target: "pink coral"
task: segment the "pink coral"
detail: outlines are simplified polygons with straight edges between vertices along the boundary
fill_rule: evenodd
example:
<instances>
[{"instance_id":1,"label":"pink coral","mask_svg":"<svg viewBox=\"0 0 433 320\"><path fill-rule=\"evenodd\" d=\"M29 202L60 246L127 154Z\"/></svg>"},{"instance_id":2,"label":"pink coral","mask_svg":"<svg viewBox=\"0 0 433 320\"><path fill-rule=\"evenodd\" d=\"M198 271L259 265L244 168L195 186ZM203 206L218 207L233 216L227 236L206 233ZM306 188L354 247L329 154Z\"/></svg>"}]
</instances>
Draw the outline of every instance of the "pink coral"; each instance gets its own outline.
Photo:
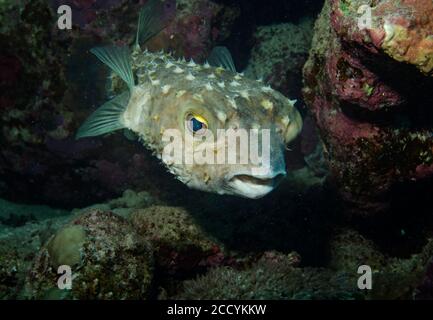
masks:
<instances>
[{"instance_id":1,"label":"pink coral","mask_svg":"<svg viewBox=\"0 0 433 320\"><path fill-rule=\"evenodd\" d=\"M320 130L329 164L342 196L356 213L371 214L387 209L398 196L392 195L396 185L416 180L432 179L433 149L431 110L429 105L433 83L430 77L430 60L433 56L429 48L426 29L433 23L432 15L424 14L433 10L432 1L380 1L372 9L372 27L360 30L358 9L364 1L350 0L328 0L316 25L316 32L310 57L304 69L304 97ZM426 59L419 59L422 54Z\"/></svg>"}]
</instances>

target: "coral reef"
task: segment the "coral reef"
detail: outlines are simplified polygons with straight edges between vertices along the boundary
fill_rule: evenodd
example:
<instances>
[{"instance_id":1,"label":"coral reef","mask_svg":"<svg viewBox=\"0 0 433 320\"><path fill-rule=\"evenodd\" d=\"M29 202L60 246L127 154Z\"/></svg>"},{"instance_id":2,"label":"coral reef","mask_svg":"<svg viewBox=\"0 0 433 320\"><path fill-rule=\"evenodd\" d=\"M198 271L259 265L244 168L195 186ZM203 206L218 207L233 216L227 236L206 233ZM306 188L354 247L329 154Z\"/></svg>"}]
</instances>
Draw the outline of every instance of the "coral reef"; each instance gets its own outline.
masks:
<instances>
[{"instance_id":1,"label":"coral reef","mask_svg":"<svg viewBox=\"0 0 433 320\"><path fill-rule=\"evenodd\" d=\"M148 192L144 191L136 192L130 189L126 189L123 193L121 197L110 200L105 203L94 204L88 207L77 209L72 210L72 214L79 215L85 212L93 209L97 209L103 211L110 211L129 220L130 214L138 209L143 209L148 207L159 203L156 199L151 196Z\"/></svg>"},{"instance_id":2,"label":"coral reef","mask_svg":"<svg viewBox=\"0 0 433 320\"><path fill-rule=\"evenodd\" d=\"M226 39L230 34L231 27L234 21L239 16L239 11L236 7L225 6L209 0L177 0L177 6L178 12L174 21L159 35L146 44L150 50L157 50L164 49L174 52L176 56L196 60L194 61L204 62L215 43Z\"/></svg>"},{"instance_id":3,"label":"coral reef","mask_svg":"<svg viewBox=\"0 0 433 320\"><path fill-rule=\"evenodd\" d=\"M163 299L171 298L188 299L424 299L431 295L431 258L433 254L433 242L426 240L419 250L413 250L408 256L400 257L390 254L377 243L346 225L329 230L332 238L326 239L323 234L314 242L305 235L317 232L311 229L313 225L320 224L322 232L330 227L303 214L301 220L313 219L315 223L304 225L286 214L287 224L273 213L265 219L263 213L257 214L247 207L248 217L236 216L234 212L227 213L235 216L230 221L221 210L215 218L206 206L202 217L189 208L155 205L149 195L128 190L123 197L89 208L77 210L69 216L46 215L44 220L29 221L23 226L5 226L0 229L0 296L4 299ZM368 264L373 270L373 290L367 292L357 289L358 266ZM71 265L73 274L73 290L59 290L57 268L61 265ZM303 255L287 250L278 252L265 249L278 247L277 242L287 242L279 248L299 248ZM226 220L215 226L219 232L215 234L208 226L217 220ZM284 237L279 233L289 230L289 225L293 225L294 234ZM292 237L299 237L304 246L294 243ZM228 202L223 210L228 211L233 202ZM275 234L269 232L269 225ZM312 260L311 255L319 259Z\"/></svg>"},{"instance_id":4,"label":"coral reef","mask_svg":"<svg viewBox=\"0 0 433 320\"><path fill-rule=\"evenodd\" d=\"M19 290L22 285L23 280L19 278L18 274L23 267L23 262L17 255L16 251L12 251L1 246L0 249L0 300L13 299L18 298Z\"/></svg>"},{"instance_id":5,"label":"coral reef","mask_svg":"<svg viewBox=\"0 0 433 320\"><path fill-rule=\"evenodd\" d=\"M146 209L137 210L131 214L131 223L137 229L138 233L142 235L152 244L155 254L155 260L161 272L165 272L172 275L186 273L196 272L201 269L211 266L222 265L227 258L222 245L205 233L199 225L195 223L192 217L185 209L176 207L153 206Z\"/></svg>"},{"instance_id":6,"label":"coral reef","mask_svg":"<svg viewBox=\"0 0 433 320\"><path fill-rule=\"evenodd\" d=\"M242 268L222 267L212 269L207 273L191 280L186 280L175 298L182 299L325 299L399 299L428 298L431 291L430 281L431 269L429 262L433 253L433 244L430 240L421 251L406 259L391 257L384 254L371 242L355 231L350 229L336 230L335 238L329 243L330 256L328 264L323 268L299 267L300 258L295 252L287 255L276 252L267 252L256 262L251 265ZM359 290L357 284L359 275L357 271L360 265L369 265L372 269L372 290Z\"/></svg>"},{"instance_id":7,"label":"coral reef","mask_svg":"<svg viewBox=\"0 0 433 320\"><path fill-rule=\"evenodd\" d=\"M144 208L154 203L154 200L145 192L135 192L131 190L126 190L122 197L111 200L104 204L98 204L88 208L80 209L76 209L71 212L64 210L59 210L44 206L26 205L11 203L4 200L0 200L0 281L3 285L0 288L0 298L5 299L10 299L25 298L23 294L23 290L28 272L32 266L32 262L38 252L54 234L72 220L94 209L106 211L111 211L125 218L129 217L130 213L138 208ZM56 252L62 253L63 249Z\"/></svg>"},{"instance_id":8,"label":"coral reef","mask_svg":"<svg viewBox=\"0 0 433 320\"><path fill-rule=\"evenodd\" d=\"M415 290L413 294L414 299L419 300L432 300L433 298L433 258L429 263L425 271L425 273L421 280L419 285Z\"/></svg>"},{"instance_id":9,"label":"coral reef","mask_svg":"<svg viewBox=\"0 0 433 320\"><path fill-rule=\"evenodd\" d=\"M353 286L353 279L348 275L339 274L320 269L296 268L297 258L293 259L296 254L286 255L275 253L265 253L262 258L251 267L244 270L238 270L226 267L212 269L209 273L194 280L185 281L183 291L175 298L182 299L245 299L269 299L274 300L291 299L301 300L306 299L350 299L363 297Z\"/></svg>"},{"instance_id":10,"label":"coral reef","mask_svg":"<svg viewBox=\"0 0 433 320\"><path fill-rule=\"evenodd\" d=\"M36 299L143 299L148 296L153 275L153 261L151 249L147 241L132 228L128 221L112 213L94 210L78 217L55 234L39 252L29 272L24 293L27 298ZM71 267L73 274L72 290L67 291L57 289L57 282L58 276L57 269L59 265L67 265Z\"/></svg>"},{"instance_id":11,"label":"coral reef","mask_svg":"<svg viewBox=\"0 0 433 320\"><path fill-rule=\"evenodd\" d=\"M354 230L348 229L335 230L335 234L329 245L330 251L328 267L338 273L343 272L351 274L355 273L360 265L368 265L372 270L372 289L367 292L365 296L366 299L413 299L417 292L415 288L423 286L426 282L425 278L428 278L428 271L429 262L433 254L433 242L429 239L419 252L413 253L408 257L401 258L389 255L375 243Z\"/></svg>"},{"instance_id":12,"label":"coral reef","mask_svg":"<svg viewBox=\"0 0 433 320\"><path fill-rule=\"evenodd\" d=\"M315 26L315 34L309 59L304 69L304 94L305 100L318 126L325 145L325 151L333 177L337 183L341 194L351 212L360 215L372 215L392 208L409 207L416 203L418 209L422 212L421 195L432 188L433 166L432 114L430 105L433 82L431 77L432 41L430 36L433 7L431 1L370 1L365 12L371 11L371 25L360 24L362 17L358 11L365 1L347 0L328 0ZM403 193L407 200L405 206L401 204ZM416 189L416 195L410 192Z\"/></svg>"},{"instance_id":13,"label":"coral reef","mask_svg":"<svg viewBox=\"0 0 433 320\"><path fill-rule=\"evenodd\" d=\"M22 290L25 284L25 279L29 269L35 256L38 251L56 231L71 219L71 216L63 216L59 217L53 216L50 219L41 220L27 221L25 225L21 226L7 226L0 224L0 299L23 299Z\"/></svg>"},{"instance_id":14,"label":"coral reef","mask_svg":"<svg viewBox=\"0 0 433 320\"><path fill-rule=\"evenodd\" d=\"M256 79L263 78L264 81L269 83L276 89L292 99L297 99L301 98L302 79L302 69L308 57L313 31L314 21L310 18L306 18L297 24L287 23L268 26L259 26L254 36L254 40L255 44L252 50L250 59L247 68L244 70L246 75Z\"/></svg>"}]
</instances>

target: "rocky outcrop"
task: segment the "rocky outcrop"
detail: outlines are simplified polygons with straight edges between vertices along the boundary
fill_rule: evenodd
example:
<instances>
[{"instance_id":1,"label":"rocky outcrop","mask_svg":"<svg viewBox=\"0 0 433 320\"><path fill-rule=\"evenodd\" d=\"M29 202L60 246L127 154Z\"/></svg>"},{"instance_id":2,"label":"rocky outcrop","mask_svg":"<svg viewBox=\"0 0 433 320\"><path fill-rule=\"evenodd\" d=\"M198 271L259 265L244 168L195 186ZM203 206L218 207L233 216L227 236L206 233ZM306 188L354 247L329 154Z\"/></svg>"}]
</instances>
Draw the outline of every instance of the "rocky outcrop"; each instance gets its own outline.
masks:
<instances>
[{"instance_id":1,"label":"rocky outcrop","mask_svg":"<svg viewBox=\"0 0 433 320\"><path fill-rule=\"evenodd\" d=\"M433 169L433 112L431 107L433 83L432 75L433 47L432 31L433 4L430 0L412 1L369 1L366 7L365 1L349 0L328 0L315 26L315 34L309 60L304 69L304 94L305 100L319 128L333 176L339 187L340 193L354 213L365 215L373 214L395 208L422 210L422 200L432 187Z\"/></svg>"}]
</instances>

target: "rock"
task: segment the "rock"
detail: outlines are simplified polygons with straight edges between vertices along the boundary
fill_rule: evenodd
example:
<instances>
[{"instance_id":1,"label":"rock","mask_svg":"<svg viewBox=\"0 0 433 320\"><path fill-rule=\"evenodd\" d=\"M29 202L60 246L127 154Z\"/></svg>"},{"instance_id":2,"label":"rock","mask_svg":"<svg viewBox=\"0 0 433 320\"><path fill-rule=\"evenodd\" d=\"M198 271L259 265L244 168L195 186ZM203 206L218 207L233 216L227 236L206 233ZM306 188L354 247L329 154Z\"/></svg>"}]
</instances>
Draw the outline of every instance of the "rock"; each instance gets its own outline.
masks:
<instances>
[{"instance_id":1,"label":"rock","mask_svg":"<svg viewBox=\"0 0 433 320\"><path fill-rule=\"evenodd\" d=\"M421 201L431 191L433 172L433 146L431 96L433 85L430 68L431 40L428 36L433 15L429 14L433 8L431 1L380 1L371 6L372 26L361 30L358 24L360 16L357 12L364 1L328 0L315 26L315 34L309 59L304 68L304 97L318 127L325 147L325 153L331 172L350 213L361 215L371 215L389 210L413 207L414 202L420 211L424 210Z\"/></svg>"},{"instance_id":2,"label":"rock","mask_svg":"<svg viewBox=\"0 0 433 320\"><path fill-rule=\"evenodd\" d=\"M296 300L311 299L345 299L362 298L362 294L354 288L351 277L321 269L306 268L302 269L296 267L297 259L293 260L293 254L286 255L279 253L266 254L250 267L242 270L226 267L222 267L210 270L207 274L192 280L184 281L183 290L174 298L181 299L203 299L218 300L223 299L242 300L257 299L280 300L292 299Z\"/></svg>"},{"instance_id":3,"label":"rock","mask_svg":"<svg viewBox=\"0 0 433 320\"><path fill-rule=\"evenodd\" d=\"M19 295L19 292L22 287L23 283L23 279L22 274L26 271L24 271L28 265L23 261L19 255L16 250L12 250L9 248L5 248L4 244L0 242L0 299L4 300L8 300L17 299Z\"/></svg>"},{"instance_id":4,"label":"rock","mask_svg":"<svg viewBox=\"0 0 433 320\"><path fill-rule=\"evenodd\" d=\"M329 244L329 256L326 264L320 267L314 267L300 266L300 257L295 252L287 255L281 253L271 252L264 253L262 257L252 264L240 265L233 267L220 267L212 269L205 274L194 279L184 281L178 292L173 297L180 299L360 299L376 300L413 299L424 299L430 297L431 291L431 259L433 252L433 241L428 241L420 251L408 257L394 257L384 252L375 243L354 230L348 229L338 229ZM370 267L372 272L372 290L359 290L358 285L359 274L358 268L365 265Z\"/></svg>"},{"instance_id":5,"label":"rock","mask_svg":"<svg viewBox=\"0 0 433 320\"><path fill-rule=\"evenodd\" d=\"M77 218L56 233L39 252L30 269L26 282L25 297L33 299L144 299L148 297L153 275L153 264L152 251L146 239L139 235L125 219L108 212L93 210ZM73 277L71 290L59 290L57 286L58 277L57 268L61 265L71 266Z\"/></svg>"},{"instance_id":6,"label":"rock","mask_svg":"<svg viewBox=\"0 0 433 320\"><path fill-rule=\"evenodd\" d=\"M365 293L365 298L373 300L404 300L412 299L417 297L421 298L424 293L428 294L428 278L429 274L428 269L429 263L433 254L433 242L429 239L419 251L408 256L402 257L392 256L372 241L354 230L348 229L335 230L335 234L329 245L330 247L329 267L336 273L341 273L352 274L354 281L354 286L357 282L357 278L361 276L358 272L359 266L367 266L371 268L372 274L372 289Z\"/></svg>"},{"instance_id":7,"label":"rock","mask_svg":"<svg viewBox=\"0 0 433 320\"><path fill-rule=\"evenodd\" d=\"M52 240L48 244L48 250L52 263L53 268L56 270L62 265L75 266L79 265L81 262L81 254L86 238L86 233L84 227L77 225L69 226L64 228L56 234Z\"/></svg>"},{"instance_id":8,"label":"rock","mask_svg":"<svg viewBox=\"0 0 433 320\"><path fill-rule=\"evenodd\" d=\"M208 0L177 0L177 14L175 20L159 35L150 41L146 46L151 50L158 51L162 49L174 52L175 56L182 57L204 63L209 54L216 42L225 40L230 34L231 27L234 21L239 15L239 11L237 8Z\"/></svg>"},{"instance_id":9,"label":"rock","mask_svg":"<svg viewBox=\"0 0 433 320\"><path fill-rule=\"evenodd\" d=\"M433 12L433 3L428 0L412 1L408 0L400 2L394 0L374 1L369 6L365 6L365 2L361 0L336 0L332 4L331 22L335 30L342 40L352 45L359 45L373 54L384 54L395 61L402 62L412 65L427 76L433 76L433 40L430 33L433 28L432 16ZM359 19L361 13L366 14L369 9L371 13L371 26L368 20Z\"/></svg>"},{"instance_id":10,"label":"rock","mask_svg":"<svg viewBox=\"0 0 433 320\"><path fill-rule=\"evenodd\" d=\"M415 290L414 294L413 296L415 300L432 300L433 298L433 258L428 264L425 270L425 272L419 284Z\"/></svg>"},{"instance_id":11,"label":"rock","mask_svg":"<svg viewBox=\"0 0 433 320\"><path fill-rule=\"evenodd\" d=\"M210 267L224 264L228 258L227 254L224 250L223 246L205 232L193 219L189 213L185 209L178 207L154 206L148 208L135 211L131 216L132 225L137 229L138 233L148 240L153 245L156 263L160 271L173 275L189 274Z\"/></svg>"},{"instance_id":12,"label":"rock","mask_svg":"<svg viewBox=\"0 0 433 320\"><path fill-rule=\"evenodd\" d=\"M20 299L24 298L22 292L25 285L25 280L36 254L44 243L51 237L53 233L64 225L70 220L70 216L59 216L53 215L49 218L46 217L53 211L48 210L47 214L42 214L46 219L26 221L24 225L5 225L0 223L0 299ZM29 211L31 206L14 205L16 206L8 206L8 209L14 208L23 209L25 206ZM42 208L35 207L37 210Z\"/></svg>"},{"instance_id":13,"label":"rock","mask_svg":"<svg viewBox=\"0 0 433 320\"><path fill-rule=\"evenodd\" d=\"M357 272L358 268L363 265L367 265L371 267L374 272L380 270L385 267L386 257L372 241L367 239L356 231L352 230L338 230L329 244L330 250L329 267L335 270L343 270L350 273L353 273Z\"/></svg>"},{"instance_id":14,"label":"rock","mask_svg":"<svg viewBox=\"0 0 433 320\"><path fill-rule=\"evenodd\" d=\"M308 57L312 37L313 25L313 19L306 18L297 24L287 23L259 27L254 35L254 39L255 45L252 50L251 57L244 73L248 76L257 79L261 78L266 82L272 85L272 87L281 92L291 99L298 99L302 98L301 92L302 84L302 68Z\"/></svg>"},{"instance_id":15,"label":"rock","mask_svg":"<svg viewBox=\"0 0 433 320\"><path fill-rule=\"evenodd\" d=\"M76 215L79 215L88 211L94 209L105 211L110 211L114 213L127 219L130 217L131 213L138 209L143 209L152 205L155 205L159 203L146 191L140 191L138 192L128 189L123 192L121 197L110 200L108 202L97 204L92 205L88 207L73 210L72 213Z\"/></svg>"}]
</instances>

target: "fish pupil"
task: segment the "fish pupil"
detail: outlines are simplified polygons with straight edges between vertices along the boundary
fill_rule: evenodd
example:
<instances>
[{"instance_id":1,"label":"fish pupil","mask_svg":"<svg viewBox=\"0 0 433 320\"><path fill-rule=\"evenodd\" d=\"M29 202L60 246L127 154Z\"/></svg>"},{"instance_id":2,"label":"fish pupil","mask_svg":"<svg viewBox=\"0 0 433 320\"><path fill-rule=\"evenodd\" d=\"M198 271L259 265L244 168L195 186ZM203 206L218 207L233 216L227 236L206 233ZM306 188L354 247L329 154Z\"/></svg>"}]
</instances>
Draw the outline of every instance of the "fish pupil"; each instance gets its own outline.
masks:
<instances>
[{"instance_id":1,"label":"fish pupil","mask_svg":"<svg viewBox=\"0 0 433 320\"><path fill-rule=\"evenodd\" d=\"M194 132L197 132L203 129L204 124L195 118L193 118L192 120L191 118L192 124L192 128Z\"/></svg>"}]
</instances>

